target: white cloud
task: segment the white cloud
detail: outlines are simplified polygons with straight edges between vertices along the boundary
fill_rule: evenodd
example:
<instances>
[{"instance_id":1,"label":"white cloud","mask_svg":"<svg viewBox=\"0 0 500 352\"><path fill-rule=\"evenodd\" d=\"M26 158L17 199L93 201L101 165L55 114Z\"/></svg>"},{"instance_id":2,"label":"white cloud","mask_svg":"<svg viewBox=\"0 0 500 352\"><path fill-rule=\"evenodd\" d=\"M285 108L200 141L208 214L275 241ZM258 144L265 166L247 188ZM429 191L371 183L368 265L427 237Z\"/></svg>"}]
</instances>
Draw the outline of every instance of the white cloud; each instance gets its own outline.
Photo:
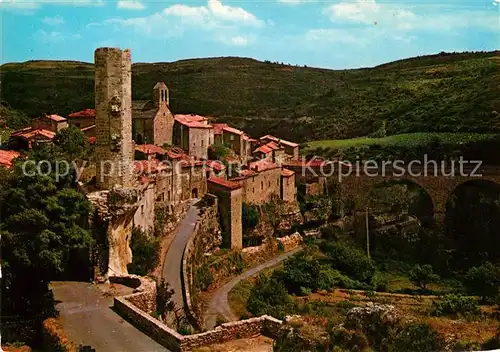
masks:
<instances>
[{"instance_id":1,"label":"white cloud","mask_svg":"<svg viewBox=\"0 0 500 352\"><path fill-rule=\"evenodd\" d=\"M498 30L499 26L498 19L498 15L490 11L480 10L454 6L447 7L445 4L440 7L428 6L421 4L410 7L405 7L391 3L378 3L374 0L351 0L338 3L328 7L323 11L330 19L333 23L343 23L347 22L356 23L360 25L365 25L389 28L392 30L401 30L405 31L414 30L443 30L464 29L472 27Z\"/></svg>"},{"instance_id":2,"label":"white cloud","mask_svg":"<svg viewBox=\"0 0 500 352\"><path fill-rule=\"evenodd\" d=\"M240 7L233 7L224 5L218 0L209 0L206 6L192 6L181 4L175 4L166 8L161 11L148 16L123 19L124 18L114 18L98 23L90 23L88 27L106 25L111 25L115 26L115 30L120 30L124 27L130 28L135 31L150 35L149 34L153 33L158 36L167 37L180 36L187 31L200 30L211 33L211 39L233 45L244 45L242 39L235 39L234 44L230 38L239 36L238 29L242 27L260 28L265 25L265 22L257 18L256 16ZM226 33L231 33L229 37Z\"/></svg>"},{"instance_id":3,"label":"white cloud","mask_svg":"<svg viewBox=\"0 0 500 352\"><path fill-rule=\"evenodd\" d=\"M60 16L56 16L54 17L46 17L41 21L44 23L53 26L57 26L65 23L65 19Z\"/></svg>"},{"instance_id":4,"label":"white cloud","mask_svg":"<svg viewBox=\"0 0 500 352\"><path fill-rule=\"evenodd\" d=\"M233 45L240 46L245 46L248 44L248 40L246 37L242 36L236 36L231 38L231 42Z\"/></svg>"},{"instance_id":5,"label":"white cloud","mask_svg":"<svg viewBox=\"0 0 500 352\"><path fill-rule=\"evenodd\" d=\"M82 38L81 35L77 34L71 34L55 31L50 31L38 30L33 36L34 36L34 38L43 43L46 44L60 43L65 41L69 39L73 40Z\"/></svg>"},{"instance_id":6,"label":"white cloud","mask_svg":"<svg viewBox=\"0 0 500 352\"><path fill-rule=\"evenodd\" d=\"M117 3L117 7L119 8L133 10L141 10L145 9L145 5L139 0L119 0Z\"/></svg>"},{"instance_id":7,"label":"white cloud","mask_svg":"<svg viewBox=\"0 0 500 352\"><path fill-rule=\"evenodd\" d=\"M311 2L311 0L278 0L278 2L291 5L297 5L301 3Z\"/></svg>"},{"instance_id":8,"label":"white cloud","mask_svg":"<svg viewBox=\"0 0 500 352\"><path fill-rule=\"evenodd\" d=\"M100 6L104 5L104 0L0 0L0 8L11 10L35 10L39 8L43 5L60 5L83 6Z\"/></svg>"}]
</instances>

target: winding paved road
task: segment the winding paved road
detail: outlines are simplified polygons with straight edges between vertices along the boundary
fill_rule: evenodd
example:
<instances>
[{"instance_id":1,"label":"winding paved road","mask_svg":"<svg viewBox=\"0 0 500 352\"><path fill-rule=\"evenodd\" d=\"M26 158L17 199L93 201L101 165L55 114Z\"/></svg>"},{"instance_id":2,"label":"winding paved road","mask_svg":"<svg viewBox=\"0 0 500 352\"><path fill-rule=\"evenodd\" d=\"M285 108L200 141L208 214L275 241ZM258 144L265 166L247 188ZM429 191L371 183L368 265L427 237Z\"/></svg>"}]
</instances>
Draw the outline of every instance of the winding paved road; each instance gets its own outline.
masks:
<instances>
[{"instance_id":1,"label":"winding paved road","mask_svg":"<svg viewBox=\"0 0 500 352\"><path fill-rule=\"evenodd\" d=\"M221 315L230 321L236 321L240 318L235 316L230 307L228 301L228 294L239 282L253 276L266 269L274 266L291 256L302 250L302 246L291 251L284 253L243 273L215 291L209 303L209 305L204 315L204 320L205 328L211 329L215 327L217 315Z\"/></svg>"},{"instance_id":2,"label":"winding paved road","mask_svg":"<svg viewBox=\"0 0 500 352\"><path fill-rule=\"evenodd\" d=\"M59 319L69 339L77 346L81 344L85 346L90 346L98 352L127 352L131 351L152 352L168 352L168 350L140 331L111 309L113 305L113 297L104 295L96 286L86 282L51 282L51 288L55 297L60 315Z\"/></svg>"},{"instance_id":3,"label":"winding paved road","mask_svg":"<svg viewBox=\"0 0 500 352\"><path fill-rule=\"evenodd\" d=\"M162 272L162 276L170 285L175 291L173 299L177 307L181 308L184 307L182 291L181 271L182 263L182 258L184 249L195 226L199 212L198 208L195 204L198 200L194 200L184 217L177 226L175 236L168 250L166 255Z\"/></svg>"}]
</instances>

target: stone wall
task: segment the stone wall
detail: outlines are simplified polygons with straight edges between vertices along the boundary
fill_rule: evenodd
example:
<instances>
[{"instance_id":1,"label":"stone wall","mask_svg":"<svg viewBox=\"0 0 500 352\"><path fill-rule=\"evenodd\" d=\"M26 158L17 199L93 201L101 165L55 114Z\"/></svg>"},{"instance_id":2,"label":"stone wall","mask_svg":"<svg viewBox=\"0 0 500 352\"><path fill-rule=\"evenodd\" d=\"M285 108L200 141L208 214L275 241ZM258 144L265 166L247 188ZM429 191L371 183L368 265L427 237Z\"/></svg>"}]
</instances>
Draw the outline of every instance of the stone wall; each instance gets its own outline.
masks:
<instances>
[{"instance_id":1,"label":"stone wall","mask_svg":"<svg viewBox=\"0 0 500 352\"><path fill-rule=\"evenodd\" d=\"M282 237L277 239L271 243L267 243L264 241L263 245L244 248L241 253L243 258L246 263L259 263L265 260L265 259L274 255L280 250L287 252L292 250L301 246L302 242L302 236L298 233L291 234L293 235Z\"/></svg>"},{"instance_id":2,"label":"stone wall","mask_svg":"<svg viewBox=\"0 0 500 352\"><path fill-rule=\"evenodd\" d=\"M131 302L130 297L142 295L143 293L133 294L133 295L118 297L114 297L114 308L134 325L143 331L149 336L173 352L191 351L196 348L213 344L222 343L236 339L249 338L263 335L271 338L275 338L278 331L282 325L282 321L266 315L260 317L234 322L223 324L212 330L198 334L183 336L140 309Z\"/></svg>"},{"instance_id":3,"label":"stone wall","mask_svg":"<svg viewBox=\"0 0 500 352\"><path fill-rule=\"evenodd\" d=\"M151 182L143 191L139 199L138 208L134 215L134 227L137 227L146 232L154 228L155 210L155 201L156 197L155 190L155 185Z\"/></svg>"},{"instance_id":4,"label":"stone wall","mask_svg":"<svg viewBox=\"0 0 500 352\"><path fill-rule=\"evenodd\" d=\"M249 176L240 181L239 181L243 188L243 201L250 204L255 204L259 205L267 202L271 200L272 196L280 197L281 191L281 168L276 168L263 171L251 176Z\"/></svg>"},{"instance_id":5,"label":"stone wall","mask_svg":"<svg viewBox=\"0 0 500 352\"><path fill-rule=\"evenodd\" d=\"M197 205L200 209L196 225L188 241L184 250L182 267L183 295L187 314L192 324L197 328L201 328L200 307L200 302L197 301L197 293L196 288L193 284L194 281L193 276L195 268L199 268L203 263L205 257L205 253L213 251L222 244L222 238L219 220L218 205L218 201L216 196L207 193L204 197Z\"/></svg>"}]
</instances>

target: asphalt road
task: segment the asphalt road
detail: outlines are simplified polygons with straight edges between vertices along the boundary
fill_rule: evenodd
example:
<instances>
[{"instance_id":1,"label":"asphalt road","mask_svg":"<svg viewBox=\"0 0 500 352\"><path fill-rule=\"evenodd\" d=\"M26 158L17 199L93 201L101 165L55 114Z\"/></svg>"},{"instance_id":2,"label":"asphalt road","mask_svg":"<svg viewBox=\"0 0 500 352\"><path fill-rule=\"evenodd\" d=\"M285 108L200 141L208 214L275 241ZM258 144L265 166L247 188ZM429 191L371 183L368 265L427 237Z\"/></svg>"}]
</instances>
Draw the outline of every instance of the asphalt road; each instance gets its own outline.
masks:
<instances>
[{"instance_id":1,"label":"asphalt road","mask_svg":"<svg viewBox=\"0 0 500 352\"><path fill-rule=\"evenodd\" d=\"M204 322L205 328L210 329L214 328L216 323L216 319L218 315L221 315L229 321L235 321L239 320L239 317L235 316L229 305L228 298L229 292L241 281L251 277L268 268L276 265L291 256L303 249L300 247L291 251L284 253L243 273L215 291L204 314Z\"/></svg>"},{"instance_id":2,"label":"asphalt road","mask_svg":"<svg viewBox=\"0 0 500 352\"><path fill-rule=\"evenodd\" d=\"M173 300L178 308L182 308L184 306L183 302L181 274L182 260L184 249L191 234L194 229L199 211L198 207L195 205L191 205L183 219L179 223L177 226L175 237L171 243L166 255L162 272L162 276L170 285L170 287L174 289L174 293Z\"/></svg>"},{"instance_id":3,"label":"asphalt road","mask_svg":"<svg viewBox=\"0 0 500 352\"><path fill-rule=\"evenodd\" d=\"M91 346L98 352L120 352L137 351L146 352L169 351L133 326L112 310L113 302L113 297L104 295L99 289L90 283L84 282L52 282L51 287L57 302L57 308L60 313L60 320L69 339L77 345Z\"/></svg>"}]
</instances>

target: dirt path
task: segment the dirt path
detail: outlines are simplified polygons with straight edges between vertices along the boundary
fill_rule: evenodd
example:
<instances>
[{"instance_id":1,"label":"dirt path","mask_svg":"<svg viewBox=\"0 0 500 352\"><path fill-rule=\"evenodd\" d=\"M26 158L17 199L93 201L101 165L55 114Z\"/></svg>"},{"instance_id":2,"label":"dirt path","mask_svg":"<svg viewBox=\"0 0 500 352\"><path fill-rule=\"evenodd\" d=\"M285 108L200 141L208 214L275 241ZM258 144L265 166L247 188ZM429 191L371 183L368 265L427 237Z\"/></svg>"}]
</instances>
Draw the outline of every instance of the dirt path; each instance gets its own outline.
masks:
<instances>
[{"instance_id":1,"label":"dirt path","mask_svg":"<svg viewBox=\"0 0 500 352\"><path fill-rule=\"evenodd\" d=\"M302 248L300 247L282 254L272 259L246 271L215 291L212 296L204 316L204 324L206 328L210 329L215 327L217 315L221 315L230 321L235 321L240 318L235 316L230 307L228 301L228 295L232 288L237 285L241 281L253 276L268 268L276 265L282 261L302 250Z\"/></svg>"},{"instance_id":2,"label":"dirt path","mask_svg":"<svg viewBox=\"0 0 500 352\"><path fill-rule=\"evenodd\" d=\"M168 350L137 329L112 310L113 297L102 293L96 286L86 282L54 282L50 284L57 302L57 308L60 313L60 321L69 339L77 346L81 344L85 346L90 346L99 352L117 352L140 351L149 352L164 351L168 352Z\"/></svg>"},{"instance_id":3,"label":"dirt path","mask_svg":"<svg viewBox=\"0 0 500 352\"><path fill-rule=\"evenodd\" d=\"M198 207L194 204L192 204L183 219L179 223L176 229L175 236L171 243L166 255L162 272L162 276L170 285L175 291L173 299L177 307L183 307L182 283L181 276L182 258L184 249L191 234L194 229L199 211Z\"/></svg>"}]
</instances>

